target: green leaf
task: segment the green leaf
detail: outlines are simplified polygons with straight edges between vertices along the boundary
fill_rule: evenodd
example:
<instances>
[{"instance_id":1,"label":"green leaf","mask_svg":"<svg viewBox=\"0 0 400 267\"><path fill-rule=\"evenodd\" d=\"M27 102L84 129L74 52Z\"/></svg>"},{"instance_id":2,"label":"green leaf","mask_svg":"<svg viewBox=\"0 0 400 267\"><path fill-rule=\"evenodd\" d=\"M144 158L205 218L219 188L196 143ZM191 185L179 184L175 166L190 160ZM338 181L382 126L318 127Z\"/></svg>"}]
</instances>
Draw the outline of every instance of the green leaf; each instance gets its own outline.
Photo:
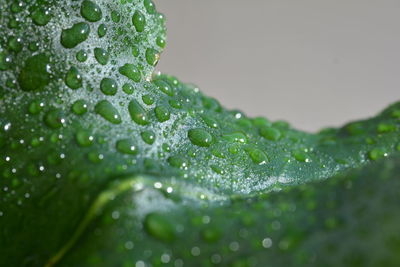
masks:
<instances>
[{"instance_id":1,"label":"green leaf","mask_svg":"<svg viewBox=\"0 0 400 267\"><path fill-rule=\"evenodd\" d=\"M247 117L244 113L223 108L218 101L202 94L195 86L183 83L173 76L152 74L165 40L164 17L156 11L151 0L48 1L0 1L0 190L0 266L131 266L144 264L207 265L257 266L269 263L281 266L308 264L310 260L338 266L340 248L324 251L338 236L346 240L350 257L348 265L364 265L363 257L380 264L384 254L388 264L399 262L393 248L399 248L394 229L399 218L387 215L390 209L395 215L396 173L396 159L384 159L399 153L400 103L394 104L375 117L364 121L353 122L339 129L327 129L315 134L298 131L285 122ZM362 201L377 208L365 211L366 228L353 228L341 212L357 211ZM367 171L387 179L374 179L362 171L356 173L351 196L338 185L343 178L331 178L365 166ZM331 210L330 201L341 209L331 217L326 214ZM368 202L374 189L388 194L378 193L376 202ZM358 229L372 233L373 237L364 237L357 234ZM364 217L351 213L351 217L360 224ZM310 244L303 244L304 235L310 236ZM389 165L394 167L387 174L381 173ZM385 240L389 231L395 239ZM368 221L373 219L380 221L381 226ZM368 246L361 246L362 240L369 240ZM376 160L384 160L378 165L370 165ZM270 254L264 250L270 245L272 249ZM322 202L329 206L318 208Z\"/></svg>"}]
</instances>

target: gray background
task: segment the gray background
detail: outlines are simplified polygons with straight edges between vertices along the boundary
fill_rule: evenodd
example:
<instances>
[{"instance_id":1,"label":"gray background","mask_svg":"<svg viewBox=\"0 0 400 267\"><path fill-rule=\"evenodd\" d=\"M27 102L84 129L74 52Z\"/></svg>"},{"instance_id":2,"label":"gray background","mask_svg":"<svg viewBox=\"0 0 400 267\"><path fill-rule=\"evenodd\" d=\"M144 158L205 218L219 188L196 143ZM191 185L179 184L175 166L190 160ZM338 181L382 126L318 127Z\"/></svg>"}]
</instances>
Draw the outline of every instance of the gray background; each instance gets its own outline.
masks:
<instances>
[{"instance_id":1,"label":"gray background","mask_svg":"<svg viewBox=\"0 0 400 267\"><path fill-rule=\"evenodd\" d=\"M175 75L183 81L196 84L208 95L215 97L225 106L231 108L239 108L252 116L262 115L273 120L285 119L298 128L313 131L325 126L338 126L349 120L368 117L375 114L392 102L400 99L400 0L394 0L240 0L155 0L158 10L167 16L168 40L166 49L158 66L158 70Z\"/></svg>"}]
</instances>

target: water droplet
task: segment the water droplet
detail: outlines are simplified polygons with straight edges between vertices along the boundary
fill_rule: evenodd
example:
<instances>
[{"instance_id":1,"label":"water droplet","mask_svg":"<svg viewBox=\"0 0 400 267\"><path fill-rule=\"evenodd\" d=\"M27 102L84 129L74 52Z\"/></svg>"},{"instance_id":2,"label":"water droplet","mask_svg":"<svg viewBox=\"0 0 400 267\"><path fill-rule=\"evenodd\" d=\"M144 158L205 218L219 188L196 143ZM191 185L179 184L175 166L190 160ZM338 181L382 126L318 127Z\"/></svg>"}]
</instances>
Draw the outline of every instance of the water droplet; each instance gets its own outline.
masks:
<instances>
[{"instance_id":1,"label":"water droplet","mask_svg":"<svg viewBox=\"0 0 400 267\"><path fill-rule=\"evenodd\" d=\"M164 106L157 106L154 111L155 111L156 117L159 122L164 122L169 120L170 118L170 111Z\"/></svg>"},{"instance_id":2,"label":"water droplet","mask_svg":"<svg viewBox=\"0 0 400 267\"><path fill-rule=\"evenodd\" d=\"M146 24L146 20L144 15L139 11L136 11L133 16L132 18L132 22L137 32L143 32Z\"/></svg>"},{"instance_id":3,"label":"water droplet","mask_svg":"<svg viewBox=\"0 0 400 267\"><path fill-rule=\"evenodd\" d=\"M127 84L124 84L122 88L123 92L124 92L129 95L133 94L134 90L134 88L131 84L125 83Z\"/></svg>"},{"instance_id":4,"label":"water droplet","mask_svg":"<svg viewBox=\"0 0 400 267\"><path fill-rule=\"evenodd\" d=\"M149 14L153 14L157 11L156 10L154 3L150 0L144 0L144 5L146 9L146 10Z\"/></svg>"},{"instance_id":5,"label":"water droplet","mask_svg":"<svg viewBox=\"0 0 400 267\"><path fill-rule=\"evenodd\" d=\"M135 100L131 100L133 101L130 101L128 108L130 115L133 121L140 125L147 125L149 122L146 112L142 106Z\"/></svg>"},{"instance_id":6,"label":"water droplet","mask_svg":"<svg viewBox=\"0 0 400 267\"><path fill-rule=\"evenodd\" d=\"M378 133L387 133L396 131L397 129L396 125L392 124L384 123L380 123L377 128Z\"/></svg>"},{"instance_id":7,"label":"water droplet","mask_svg":"<svg viewBox=\"0 0 400 267\"><path fill-rule=\"evenodd\" d=\"M310 160L307 153L303 150L296 150L298 151L294 151L292 154L295 159L300 162L310 162Z\"/></svg>"},{"instance_id":8,"label":"water droplet","mask_svg":"<svg viewBox=\"0 0 400 267\"><path fill-rule=\"evenodd\" d=\"M159 36L158 38L157 36L156 42L159 47L164 48L165 48L166 44L165 38L161 36Z\"/></svg>"},{"instance_id":9,"label":"water droplet","mask_svg":"<svg viewBox=\"0 0 400 267\"><path fill-rule=\"evenodd\" d=\"M202 147L209 147L212 143L213 139L210 133L205 130L200 128L195 128L197 129L192 129L188 131L188 137L191 142L195 145Z\"/></svg>"},{"instance_id":10,"label":"water droplet","mask_svg":"<svg viewBox=\"0 0 400 267\"><path fill-rule=\"evenodd\" d=\"M113 22L118 23L119 23L121 18L120 14L116 11L115 10L111 12L111 18Z\"/></svg>"},{"instance_id":11,"label":"water droplet","mask_svg":"<svg viewBox=\"0 0 400 267\"><path fill-rule=\"evenodd\" d=\"M97 61L99 63L102 65L107 65L107 64L109 60L109 53L105 50L101 48L95 48L94 50L94 54Z\"/></svg>"},{"instance_id":12,"label":"water droplet","mask_svg":"<svg viewBox=\"0 0 400 267\"><path fill-rule=\"evenodd\" d=\"M47 86L50 81L49 66L49 58L43 54L39 54L34 56L27 59L24 66L21 71L18 77L18 81L20 86L22 90L27 91L42 90L46 86Z\"/></svg>"},{"instance_id":13,"label":"water droplet","mask_svg":"<svg viewBox=\"0 0 400 267\"><path fill-rule=\"evenodd\" d=\"M174 98L169 100L169 105L174 108L177 109L181 109L183 106L181 101L177 99Z\"/></svg>"},{"instance_id":14,"label":"water droplet","mask_svg":"<svg viewBox=\"0 0 400 267\"><path fill-rule=\"evenodd\" d=\"M104 155L100 153L93 151L88 153L88 157L89 161L91 161L93 163L97 163L101 162L104 158Z\"/></svg>"},{"instance_id":15,"label":"water droplet","mask_svg":"<svg viewBox=\"0 0 400 267\"><path fill-rule=\"evenodd\" d=\"M107 95L111 96L116 94L118 89L118 87L117 83L114 79L108 78L103 78L101 82L100 87L101 91L106 95Z\"/></svg>"},{"instance_id":16,"label":"water droplet","mask_svg":"<svg viewBox=\"0 0 400 267\"><path fill-rule=\"evenodd\" d=\"M34 101L32 101L29 105L28 109L29 113L34 115L40 113L41 110L42 112L44 105L44 103L40 101L36 100Z\"/></svg>"},{"instance_id":17,"label":"water droplet","mask_svg":"<svg viewBox=\"0 0 400 267\"><path fill-rule=\"evenodd\" d=\"M54 109L47 112L44 117L44 121L47 126L51 128L56 129L63 127L65 123L65 120L64 115L60 109Z\"/></svg>"},{"instance_id":18,"label":"water droplet","mask_svg":"<svg viewBox=\"0 0 400 267\"><path fill-rule=\"evenodd\" d=\"M98 5L91 1L87 0L86 0L82 2L81 9L81 14L86 20L91 22L95 22L99 21L102 17L102 13L101 9Z\"/></svg>"},{"instance_id":19,"label":"water droplet","mask_svg":"<svg viewBox=\"0 0 400 267\"><path fill-rule=\"evenodd\" d=\"M12 59L11 61L11 56L7 54L3 51L4 52L0 52L0 70L3 71L7 70L11 67Z\"/></svg>"},{"instance_id":20,"label":"water droplet","mask_svg":"<svg viewBox=\"0 0 400 267\"><path fill-rule=\"evenodd\" d=\"M86 52L87 51L81 50L78 53L77 51L76 58L79 62L85 62L87 60L88 56Z\"/></svg>"},{"instance_id":21,"label":"water droplet","mask_svg":"<svg viewBox=\"0 0 400 267\"><path fill-rule=\"evenodd\" d=\"M90 32L90 28L89 24L82 22L73 25L71 28L65 29L62 31L60 40L62 45L66 48L73 48L85 41L88 37Z\"/></svg>"},{"instance_id":22,"label":"water droplet","mask_svg":"<svg viewBox=\"0 0 400 267\"><path fill-rule=\"evenodd\" d=\"M97 30L99 38L101 38L105 36L107 32L107 27L103 24L101 24L100 26L99 24L98 31Z\"/></svg>"},{"instance_id":23,"label":"water droplet","mask_svg":"<svg viewBox=\"0 0 400 267\"><path fill-rule=\"evenodd\" d=\"M368 155L369 159L373 160L377 160L383 157L387 156L387 154L384 150L377 148L375 148L368 152Z\"/></svg>"},{"instance_id":24,"label":"water droplet","mask_svg":"<svg viewBox=\"0 0 400 267\"><path fill-rule=\"evenodd\" d=\"M120 124L121 122L121 118L117 110L110 102L106 100L102 100L97 103L95 107L95 112L101 116L108 121L114 124Z\"/></svg>"},{"instance_id":25,"label":"water droplet","mask_svg":"<svg viewBox=\"0 0 400 267\"><path fill-rule=\"evenodd\" d=\"M264 126L262 126L259 131L261 136L268 140L275 141L279 140L281 136L281 132L277 129L272 127Z\"/></svg>"},{"instance_id":26,"label":"water droplet","mask_svg":"<svg viewBox=\"0 0 400 267\"><path fill-rule=\"evenodd\" d=\"M146 51L146 60L149 65L154 66L158 63L159 57L159 52L152 48L148 48Z\"/></svg>"},{"instance_id":27,"label":"water droplet","mask_svg":"<svg viewBox=\"0 0 400 267\"><path fill-rule=\"evenodd\" d=\"M172 224L168 221L166 217L160 214L156 213L152 213L147 215L144 221L144 227L147 233L151 236L159 240L166 242L171 242L175 240L175 230Z\"/></svg>"},{"instance_id":28,"label":"water droplet","mask_svg":"<svg viewBox=\"0 0 400 267\"><path fill-rule=\"evenodd\" d=\"M140 82L141 78L141 73L140 71L135 65L131 64L126 64L120 68L119 69L120 74L121 74L127 77L133 81L136 82Z\"/></svg>"},{"instance_id":29,"label":"water droplet","mask_svg":"<svg viewBox=\"0 0 400 267\"><path fill-rule=\"evenodd\" d=\"M153 82L157 87L158 89L167 95L172 96L174 95L174 92L171 86L166 82L162 80L158 79Z\"/></svg>"},{"instance_id":30,"label":"water droplet","mask_svg":"<svg viewBox=\"0 0 400 267\"><path fill-rule=\"evenodd\" d=\"M153 131L147 130L149 131L143 131L141 134L143 141L148 144L151 145L155 142L155 135Z\"/></svg>"},{"instance_id":31,"label":"water droplet","mask_svg":"<svg viewBox=\"0 0 400 267\"><path fill-rule=\"evenodd\" d=\"M210 116L204 115L201 116L201 117L208 127L213 128L218 128L218 123L215 119Z\"/></svg>"},{"instance_id":32,"label":"water droplet","mask_svg":"<svg viewBox=\"0 0 400 267\"><path fill-rule=\"evenodd\" d=\"M262 151L258 149L250 149L248 152L250 157L255 164L263 165L264 164L268 161L268 159L265 153Z\"/></svg>"},{"instance_id":33,"label":"water droplet","mask_svg":"<svg viewBox=\"0 0 400 267\"><path fill-rule=\"evenodd\" d=\"M77 115L82 115L86 113L88 109L86 108L88 107L86 101L84 100L78 100L74 102L71 109Z\"/></svg>"},{"instance_id":34,"label":"water droplet","mask_svg":"<svg viewBox=\"0 0 400 267\"><path fill-rule=\"evenodd\" d=\"M51 20L52 16L49 10L48 10L44 8L38 8L31 14L33 22L37 25L39 26L43 26L47 25L50 20Z\"/></svg>"},{"instance_id":35,"label":"water droplet","mask_svg":"<svg viewBox=\"0 0 400 267\"><path fill-rule=\"evenodd\" d=\"M13 51L17 53L21 52L23 48L23 42L21 38L13 37L11 37L8 41L8 48Z\"/></svg>"},{"instance_id":36,"label":"water droplet","mask_svg":"<svg viewBox=\"0 0 400 267\"><path fill-rule=\"evenodd\" d=\"M210 166L212 170L216 173L220 175L224 175L225 173L224 169L221 167L216 165L212 165Z\"/></svg>"},{"instance_id":37,"label":"water droplet","mask_svg":"<svg viewBox=\"0 0 400 267\"><path fill-rule=\"evenodd\" d=\"M177 155L176 156L172 156L168 158L168 162L171 166L182 169L186 169L188 166L188 161L183 156Z\"/></svg>"},{"instance_id":38,"label":"water droplet","mask_svg":"<svg viewBox=\"0 0 400 267\"><path fill-rule=\"evenodd\" d=\"M116 149L120 152L124 154L136 155L138 152L137 147L133 141L129 139L123 139L116 142Z\"/></svg>"},{"instance_id":39,"label":"water droplet","mask_svg":"<svg viewBox=\"0 0 400 267\"><path fill-rule=\"evenodd\" d=\"M240 143L244 143L243 144L248 142L247 138L244 133L238 132L233 132L235 133L225 134L222 137L222 138L227 141L232 143L236 142Z\"/></svg>"},{"instance_id":40,"label":"water droplet","mask_svg":"<svg viewBox=\"0 0 400 267\"><path fill-rule=\"evenodd\" d=\"M71 67L67 73L66 75L65 82L68 87L74 90L82 87L82 77L78 70L74 67Z\"/></svg>"},{"instance_id":41,"label":"water droplet","mask_svg":"<svg viewBox=\"0 0 400 267\"><path fill-rule=\"evenodd\" d=\"M87 147L92 145L94 140L94 137L92 135L85 131L78 131L76 135L76 140L79 145L83 147Z\"/></svg>"},{"instance_id":42,"label":"water droplet","mask_svg":"<svg viewBox=\"0 0 400 267\"><path fill-rule=\"evenodd\" d=\"M152 105L154 103L154 99L151 95L147 94L145 95L143 95L142 98L143 102L147 105Z\"/></svg>"}]
</instances>

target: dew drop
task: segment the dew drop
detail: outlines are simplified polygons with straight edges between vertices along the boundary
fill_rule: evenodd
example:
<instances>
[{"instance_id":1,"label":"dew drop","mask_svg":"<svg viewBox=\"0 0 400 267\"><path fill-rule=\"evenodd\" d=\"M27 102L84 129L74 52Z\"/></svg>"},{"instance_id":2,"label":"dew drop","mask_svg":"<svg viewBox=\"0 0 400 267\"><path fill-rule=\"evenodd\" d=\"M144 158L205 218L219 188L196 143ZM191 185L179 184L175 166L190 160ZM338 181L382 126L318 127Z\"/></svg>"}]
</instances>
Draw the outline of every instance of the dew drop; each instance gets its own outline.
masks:
<instances>
[{"instance_id":1,"label":"dew drop","mask_svg":"<svg viewBox=\"0 0 400 267\"><path fill-rule=\"evenodd\" d=\"M54 109L47 112L44 117L44 121L47 126L51 128L56 129L63 127L65 123L65 120L64 115L60 109Z\"/></svg>"},{"instance_id":2,"label":"dew drop","mask_svg":"<svg viewBox=\"0 0 400 267\"><path fill-rule=\"evenodd\" d=\"M168 163L173 167L179 168L182 169L186 169L188 166L188 161L183 157L179 155L175 155L177 156L172 156L168 158Z\"/></svg>"},{"instance_id":3,"label":"dew drop","mask_svg":"<svg viewBox=\"0 0 400 267\"><path fill-rule=\"evenodd\" d=\"M155 135L153 131L147 130L149 131L143 131L141 134L141 136L144 142L150 145L152 145L155 141Z\"/></svg>"},{"instance_id":4,"label":"dew drop","mask_svg":"<svg viewBox=\"0 0 400 267\"><path fill-rule=\"evenodd\" d=\"M250 149L248 152L250 157L255 164L263 165L264 164L268 161L268 159L265 153L262 151L258 149Z\"/></svg>"},{"instance_id":5,"label":"dew drop","mask_svg":"<svg viewBox=\"0 0 400 267\"><path fill-rule=\"evenodd\" d=\"M116 146L117 151L124 154L136 155L138 152L137 147L133 141L129 139L124 139L117 141Z\"/></svg>"},{"instance_id":6,"label":"dew drop","mask_svg":"<svg viewBox=\"0 0 400 267\"><path fill-rule=\"evenodd\" d=\"M99 21L102 17L102 13L101 9L98 5L93 2L88 0L84 0L82 3L81 8L81 14L87 21L91 22L95 22Z\"/></svg>"},{"instance_id":7,"label":"dew drop","mask_svg":"<svg viewBox=\"0 0 400 267\"><path fill-rule=\"evenodd\" d=\"M62 45L66 48L73 48L85 41L88 37L90 32L90 25L84 22L80 22L73 25L71 28L65 29L62 31L60 40Z\"/></svg>"},{"instance_id":8,"label":"dew drop","mask_svg":"<svg viewBox=\"0 0 400 267\"><path fill-rule=\"evenodd\" d=\"M100 84L100 88L103 93L103 94L111 96L116 94L117 93L118 87L117 83L114 79L108 78L103 78Z\"/></svg>"},{"instance_id":9,"label":"dew drop","mask_svg":"<svg viewBox=\"0 0 400 267\"><path fill-rule=\"evenodd\" d=\"M31 14L33 22L37 25L39 26L43 26L47 25L50 20L51 20L52 16L49 10L48 10L44 8L38 8Z\"/></svg>"},{"instance_id":10,"label":"dew drop","mask_svg":"<svg viewBox=\"0 0 400 267\"><path fill-rule=\"evenodd\" d=\"M279 140L281 136L281 132L277 129L272 127L264 126L262 127L261 127L259 131L261 136L268 140L275 141Z\"/></svg>"},{"instance_id":11,"label":"dew drop","mask_svg":"<svg viewBox=\"0 0 400 267\"><path fill-rule=\"evenodd\" d=\"M123 92L124 92L129 95L133 94L134 90L134 87L130 84L127 83L123 85L122 88Z\"/></svg>"},{"instance_id":12,"label":"dew drop","mask_svg":"<svg viewBox=\"0 0 400 267\"><path fill-rule=\"evenodd\" d=\"M120 124L121 122L121 118L117 110L110 102L106 100L102 100L97 103L95 107L95 112L101 116L108 121L114 124Z\"/></svg>"},{"instance_id":13,"label":"dew drop","mask_svg":"<svg viewBox=\"0 0 400 267\"><path fill-rule=\"evenodd\" d=\"M76 140L78 144L82 147L88 147L92 145L94 140L94 137L92 135L85 131L78 131L76 135Z\"/></svg>"},{"instance_id":14,"label":"dew drop","mask_svg":"<svg viewBox=\"0 0 400 267\"><path fill-rule=\"evenodd\" d=\"M164 106L157 106L154 111L155 111L156 117L159 122L164 122L169 120L170 118L170 111Z\"/></svg>"},{"instance_id":15,"label":"dew drop","mask_svg":"<svg viewBox=\"0 0 400 267\"><path fill-rule=\"evenodd\" d=\"M99 25L97 32L99 37L100 38L104 37L106 35L107 31L107 27L103 24Z\"/></svg>"},{"instance_id":16,"label":"dew drop","mask_svg":"<svg viewBox=\"0 0 400 267\"><path fill-rule=\"evenodd\" d=\"M159 52L152 48L148 48L146 51L146 60L149 65L154 66L158 63L159 57Z\"/></svg>"},{"instance_id":17,"label":"dew drop","mask_svg":"<svg viewBox=\"0 0 400 267\"><path fill-rule=\"evenodd\" d=\"M99 64L103 65L107 65L107 64L109 60L109 53L105 50L101 48L95 48L94 50L94 54L96 59Z\"/></svg>"},{"instance_id":18,"label":"dew drop","mask_svg":"<svg viewBox=\"0 0 400 267\"><path fill-rule=\"evenodd\" d=\"M174 92L171 87L168 83L164 81L159 79L160 80L155 80L154 83L160 91L166 94L166 95L173 96L174 94Z\"/></svg>"},{"instance_id":19,"label":"dew drop","mask_svg":"<svg viewBox=\"0 0 400 267\"><path fill-rule=\"evenodd\" d=\"M136 82L140 82L141 78L141 73L140 71L135 65L131 64L125 64L125 65L119 68L119 73L127 77L133 81Z\"/></svg>"},{"instance_id":20,"label":"dew drop","mask_svg":"<svg viewBox=\"0 0 400 267\"><path fill-rule=\"evenodd\" d=\"M135 100L131 100L128 106L128 109L132 120L138 124L141 125L145 125L149 124L149 121L146 112L142 106Z\"/></svg>"},{"instance_id":21,"label":"dew drop","mask_svg":"<svg viewBox=\"0 0 400 267\"><path fill-rule=\"evenodd\" d=\"M38 114L42 111L44 107L44 103L40 101L36 100L34 101L32 101L29 105L28 109L29 113L34 115Z\"/></svg>"},{"instance_id":22,"label":"dew drop","mask_svg":"<svg viewBox=\"0 0 400 267\"><path fill-rule=\"evenodd\" d=\"M209 147L212 143L213 139L210 133L205 130L200 128L195 128L197 129L192 129L188 131L188 137L189 139L194 145L202 147Z\"/></svg>"},{"instance_id":23,"label":"dew drop","mask_svg":"<svg viewBox=\"0 0 400 267\"><path fill-rule=\"evenodd\" d=\"M150 0L144 0L144 5L146 10L149 14L153 14L157 11L156 10L154 3Z\"/></svg>"},{"instance_id":24,"label":"dew drop","mask_svg":"<svg viewBox=\"0 0 400 267\"><path fill-rule=\"evenodd\" d=\"M139 11L136 11L133 16L132 18L132 22L137 32L143 32L146 24L146 20L144 15Z\"/></svg>"},{"instance_id":25,"label":"dew drop","mask_svg":"<svg viewBox=\"0 0 400 267\"><path fill-rule=\"evenodd\" d=\"M76 58L79 62L85 62L87 60L88 56L86 52L87 51L81 50L78 53L77 51Z\"/></svg>"},{"instance_id":26,"label":"dew drop","mask_svg":"<svg viewBox=\"0 0 400 267\"><path fill-rule=\"evenodd\" d=\"M82 77L77 68L73 67L71 67L67 73L65 78L65 82L68 87L75 90L82 87Z\"/></svg>"},{"instance_id":27,"label":"dew drop","mask_svg":"<svg viewBox=\"0 0 400 267\"><path fill-rule=\"evenodd\" d=\"M381 149L377 148L375 148L368 152L368 155L369 159L373 160L377 160L383 157L387 156L387 152L386 154L385 151Z\"/></svg>"},{"instance_id":28,"label":"dew drop","mask_svg":"<svg viewBox=\"0 0 400 267\"><path fill-rule=\"evenodd\" d=\"M11 56L7 54L3 51L4 52L0 52L0 70L3 71L8 70L11 66L12 61L11 60Z\"/></svg>"},{"instance_id":29,"label":"dew drop","mask_svg":"<svg viewBox=\"0 0 400 267\"><path fill-rule=\"evenodd\" d=\"M173 226L163 215L156 213L152 213L147 215L144 221L144 228L149 235L159 240L166 242L171 242L175 240L175 231Z\"/></svg>"},{"instance_id":30,"label":"dew drop","mask_svg":"<svg viewBox=\"0 0 400 267\"><path fill-rule=\"evenodd\" d=\"M71 108L73 113L75 113L77 115L81 115L85 114L88 110L88 108L87 104L85 100L78 100L74 102Z\"/></svg>"}]
</instances>

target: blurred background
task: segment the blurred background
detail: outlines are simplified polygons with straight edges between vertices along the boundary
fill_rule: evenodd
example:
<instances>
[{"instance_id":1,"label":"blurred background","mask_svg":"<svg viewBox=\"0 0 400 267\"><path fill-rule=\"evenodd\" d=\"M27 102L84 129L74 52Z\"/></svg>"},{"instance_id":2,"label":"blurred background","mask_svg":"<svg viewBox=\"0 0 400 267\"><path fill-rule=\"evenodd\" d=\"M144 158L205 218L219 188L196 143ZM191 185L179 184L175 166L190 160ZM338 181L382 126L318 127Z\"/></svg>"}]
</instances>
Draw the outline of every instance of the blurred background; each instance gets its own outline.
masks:
<instances>
[{"instance_id":1,"label":"blurred background","mask_svg":"<svg viewBox=\"0 0 400 267\"><path fill-rule=\"evenodd\" d=\"M203 92L218 99L227 108L239 108L251 116L265 116L271 120L284 119L299 129L313 131L326 126L338 126L350 120L365 118L373 115L400 98L400 0L246 0L155 0L158 10L166 15L168 30L167 48L161 58L158 69L163 72L175 75L183 81L197 84Z\"/></svg>"}]
</instances>

